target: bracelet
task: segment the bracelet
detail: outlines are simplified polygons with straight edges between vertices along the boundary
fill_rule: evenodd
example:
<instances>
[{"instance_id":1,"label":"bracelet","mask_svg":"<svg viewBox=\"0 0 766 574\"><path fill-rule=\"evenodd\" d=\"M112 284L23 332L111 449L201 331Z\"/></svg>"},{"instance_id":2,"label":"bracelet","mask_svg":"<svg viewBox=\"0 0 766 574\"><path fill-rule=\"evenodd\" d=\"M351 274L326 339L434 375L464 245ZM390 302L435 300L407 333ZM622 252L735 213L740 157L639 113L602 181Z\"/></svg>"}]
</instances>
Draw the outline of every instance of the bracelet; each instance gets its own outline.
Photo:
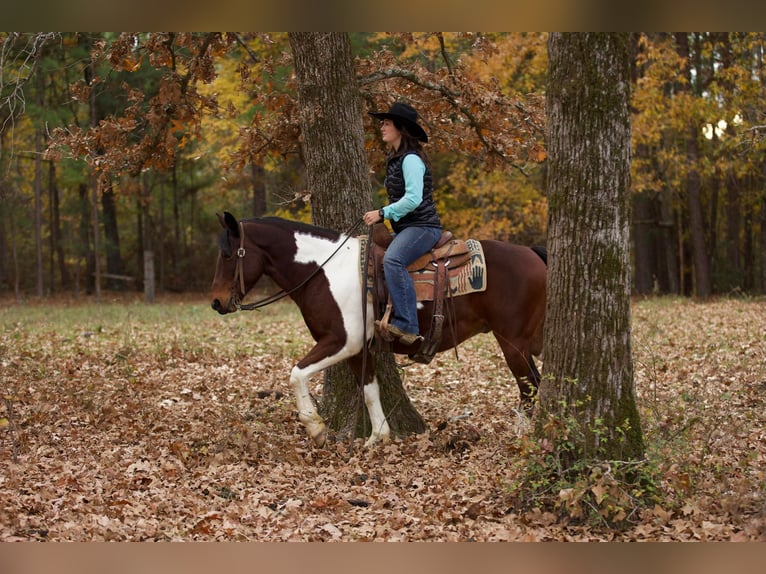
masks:
<instances>
[{"instance_id":1,"label":"bracelet","mask_svg":"<svg viewBox=\"0 0 766 574\"><path fill-rule=\"evenodd\" d=\"M385 220L385 217L383 208L382 208L378 210L378 214L380 215L381 219L381 221Z\"/></svg>"}]
</instances>

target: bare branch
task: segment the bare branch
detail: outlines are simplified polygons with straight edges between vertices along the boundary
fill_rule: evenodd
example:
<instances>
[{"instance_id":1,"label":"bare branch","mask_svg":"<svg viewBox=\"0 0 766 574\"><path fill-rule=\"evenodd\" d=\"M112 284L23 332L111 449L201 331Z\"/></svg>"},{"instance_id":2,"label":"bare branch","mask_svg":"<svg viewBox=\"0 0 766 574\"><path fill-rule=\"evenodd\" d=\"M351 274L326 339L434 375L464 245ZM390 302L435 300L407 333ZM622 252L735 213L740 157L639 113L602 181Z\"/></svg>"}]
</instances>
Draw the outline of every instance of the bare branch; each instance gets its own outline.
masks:
<instances>
[{"instance_id":1,"label":"bare branch","mask_svg":"<svg viewBox=\"0 0 766 574\"><path fill-rule=\"evenodd\" d=\"M258 64L261 62L261 58L249 47L244 39L239 33L233 33L233 36L236 41L247 53L251 60L253 64Z\"/></svg>"},{"instance_id":2,"label":"bare branch","mask_svg":"<svg viewBox=\"0 0 766 574\"><path fill-rule=\"evenodd\" d=\"M24 89L25 84L33 75L37 62L41 56L43 47L61 35L57 33L38 33L27 35L17 32L8 32L4 37L0 51L0 131L7 130L8 126L12 129L16 118L24 113L26 104ZM26 35L25 45L17 50L17 44L24 41Z\"/></svg>"},{"instance_id":3,"label":"bare branch","mask_svg":"<svg viewBox=\"0 0 766 574\"><path fill-rule=\"evenodd\" d=\"M451 77L454 77L454 68L447 52L443 32L437 32L437 36L440 46L441 53Z\"/></svg>"}]
</instances>

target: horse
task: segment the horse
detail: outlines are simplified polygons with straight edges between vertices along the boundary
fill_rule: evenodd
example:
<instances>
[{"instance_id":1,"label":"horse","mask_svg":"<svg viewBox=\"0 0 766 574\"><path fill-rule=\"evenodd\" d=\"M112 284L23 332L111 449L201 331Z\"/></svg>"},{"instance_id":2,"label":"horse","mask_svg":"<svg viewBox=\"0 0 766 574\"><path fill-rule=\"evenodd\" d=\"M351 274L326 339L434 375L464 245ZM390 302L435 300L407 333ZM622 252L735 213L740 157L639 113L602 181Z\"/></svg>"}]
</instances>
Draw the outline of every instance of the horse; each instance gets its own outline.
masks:
<instances>
[{"instance_id":1,"label":"horse","mask_svg":"<svg viewBox=\"0 0 766 574\"><path fill-rule=\"evenodd\" d=\"M290 377L300 420L314 444L321 447L327 439L326 424L316 409L309 392L308 382L313 375L345 359L359 380L372 428L365 448L390 439L390 429L382 408L370 342L375 333L373 308L368 296L363 309L363 284L366 275L360 271L360 258L363 254L362 238L305 223L273 217L238 220L228 212L217 216L223 228L211 292L212 308L221 315L261 306L288 295L298 306L315 344L292 368ZM476 334L492 332L518 385L522 408L530 408L541 378L533 357L541 354L546 302L547 255L544 249L528 247L495 240L482 240L486 269L486 290L455 297L449 303L454 309L454 318L447 318L447 326L436 352L447 351ZM241 301L263 275L269 276L283 292L254 304L245 305ZM419 303L418 317L421 328L431 324L432 302ZM390 349L398 355L417 352L417 343L408 346L394 340Z\"/></svg>"}]
</instances>

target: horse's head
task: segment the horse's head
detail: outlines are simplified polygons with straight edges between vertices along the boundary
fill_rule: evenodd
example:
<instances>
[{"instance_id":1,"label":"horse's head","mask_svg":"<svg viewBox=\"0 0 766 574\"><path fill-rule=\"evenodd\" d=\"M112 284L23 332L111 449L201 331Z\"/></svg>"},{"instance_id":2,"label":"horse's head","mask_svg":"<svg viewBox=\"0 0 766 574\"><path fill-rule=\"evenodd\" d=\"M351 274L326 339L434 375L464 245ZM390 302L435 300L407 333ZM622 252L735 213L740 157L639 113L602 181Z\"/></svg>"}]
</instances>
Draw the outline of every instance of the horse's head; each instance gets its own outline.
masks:
<instances>
[{"instance_id":1,"label":"horse's head","mask_svg":"<svg viewBox=\"0 0 766 574\"><path fill-rule=\"evenodd\" d=\"M259 249L247 241L244 235L244 226L231 214L225 211L223 215L217 214L223 229L219 243L219 252L211 292L212 308L222 314L230 313L236 311L242 299L258 280L263 272L262 256Z\"/></svg>"}]
</instances>

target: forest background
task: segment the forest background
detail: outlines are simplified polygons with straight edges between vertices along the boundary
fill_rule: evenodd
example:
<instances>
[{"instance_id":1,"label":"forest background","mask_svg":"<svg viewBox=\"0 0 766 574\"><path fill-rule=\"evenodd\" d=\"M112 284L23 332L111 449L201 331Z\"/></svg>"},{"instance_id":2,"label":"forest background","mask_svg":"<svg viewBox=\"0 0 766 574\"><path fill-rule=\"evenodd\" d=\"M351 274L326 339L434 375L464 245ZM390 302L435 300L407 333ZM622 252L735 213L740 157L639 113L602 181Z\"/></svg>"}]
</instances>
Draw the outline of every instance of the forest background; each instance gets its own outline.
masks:
<instances>
[{"instance_id":1,"label":"forest background","mask_svg":"<svg viewBox=\"0 0 766 574\"><path fill-rule=\"evenodd\" d=\"M0 291L19 299L63 293L101 295L101 290L143 290L148 301L158 292L205 292L211 280L219 230L215 212L227 210L241 217L271 214L309 221L311 192L305 185L292 58L286 33L15 33L0 34ZM700 296L766 292L766 177L764 85L764 33L698 33L634 33L632 63L632 241L633 293L664 293ZM445 227L464 237L501 239L528 245L546 243L545 87L547 68L546 33L355 33L351 36L362 94L371 178L380 205L385 200L383 153L376 123L365 111L386 109L395 99L406 98L420 111L431 139L428 150L434 165L437 198Z\"/></svg>"}]
</instances>

